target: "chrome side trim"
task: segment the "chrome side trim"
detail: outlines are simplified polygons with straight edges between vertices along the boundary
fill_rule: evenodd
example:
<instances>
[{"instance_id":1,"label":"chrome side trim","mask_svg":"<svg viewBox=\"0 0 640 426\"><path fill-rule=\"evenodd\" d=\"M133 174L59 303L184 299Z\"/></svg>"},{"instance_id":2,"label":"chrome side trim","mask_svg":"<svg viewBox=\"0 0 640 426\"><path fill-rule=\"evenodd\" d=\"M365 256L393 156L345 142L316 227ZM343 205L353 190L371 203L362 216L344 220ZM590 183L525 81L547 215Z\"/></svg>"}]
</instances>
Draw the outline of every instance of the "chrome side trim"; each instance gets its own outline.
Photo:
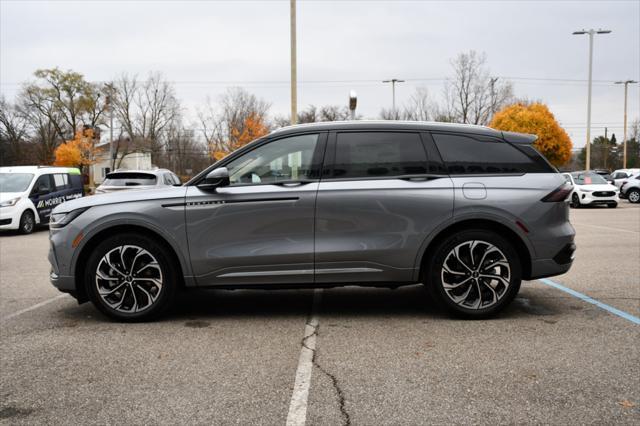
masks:
<instances>
[{"instance_id":1,"label":"chrome side trim","mask_svg":"<svg viewBox=\"0 0 640 426\"><path fill-rule=\"evenodd\" d=\"M318 269L313 270L309 269L299 270L286 270L264 271L232 272L216 276L219 278L230 278L247 277L270 276L299 275L324 274L356 273L384 272L380 269L372 268L362 268L340 268Z\"/></svg>"}]
</instances>

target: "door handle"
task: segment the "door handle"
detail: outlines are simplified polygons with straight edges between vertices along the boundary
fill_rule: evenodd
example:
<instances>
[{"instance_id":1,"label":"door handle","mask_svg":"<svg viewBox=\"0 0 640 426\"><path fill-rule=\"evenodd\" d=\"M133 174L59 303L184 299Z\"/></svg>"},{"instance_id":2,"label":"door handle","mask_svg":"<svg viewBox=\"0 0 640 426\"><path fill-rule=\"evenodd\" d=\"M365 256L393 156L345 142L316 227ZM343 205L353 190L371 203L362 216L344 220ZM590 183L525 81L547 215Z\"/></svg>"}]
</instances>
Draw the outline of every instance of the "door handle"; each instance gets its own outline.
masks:
<instances>
[{"instance_id":1,"label":"door handle","mask_svg":"<svg viewBox=\"0 0 640 426\"><path fill-rule=\"evenodd\" d=\"M416 182L419 182L433 180L438 179L444 177L443 175L415 175L411 176L408 176L400 177L401 180Z\"/></svg>"},{"instance_id":2,"label":"door handle","mask_svg":"<svg viewBox=\"0 0 640 426\"><path fill-rule=\"evenodd\" d=\"M274 185L282 186L287 187L296 187L305 185L312 182L313 181L300 180L302 181L289 181L275 182Z\"/></svg>"}]
</instances>

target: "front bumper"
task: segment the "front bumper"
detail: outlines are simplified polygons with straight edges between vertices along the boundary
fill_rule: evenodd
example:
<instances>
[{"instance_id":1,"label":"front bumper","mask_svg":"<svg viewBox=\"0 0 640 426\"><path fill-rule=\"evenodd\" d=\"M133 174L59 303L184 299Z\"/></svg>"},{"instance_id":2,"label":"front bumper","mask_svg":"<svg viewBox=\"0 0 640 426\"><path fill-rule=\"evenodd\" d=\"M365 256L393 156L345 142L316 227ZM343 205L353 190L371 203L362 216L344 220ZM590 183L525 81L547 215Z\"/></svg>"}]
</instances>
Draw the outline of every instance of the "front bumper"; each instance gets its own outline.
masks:
<instances>
[{"instance_id":1,"label":"front bumper","mask_svg":"<svg viewBox=\"0 0 640 426\"><path fill-rule=\"evenodd\" d=\"M607 196L603 197L599 196L594 196L593 193L588 193L584 192L580 194L580 203L584 205L591 205L606 204L619 203L619 197L617 193L612 196Z\"/></svg>"},{"instance_id":2,"label":"front bumper","mask_svg":"<svg viewBox=\"0 0 640 426\"><path fill-rule=\"evenodd\" d=\"M0 207L0 230L14 230L19 229L19 224L20 220L21 212L20 210L14 207Z\"/></svg>"}]
</instances>

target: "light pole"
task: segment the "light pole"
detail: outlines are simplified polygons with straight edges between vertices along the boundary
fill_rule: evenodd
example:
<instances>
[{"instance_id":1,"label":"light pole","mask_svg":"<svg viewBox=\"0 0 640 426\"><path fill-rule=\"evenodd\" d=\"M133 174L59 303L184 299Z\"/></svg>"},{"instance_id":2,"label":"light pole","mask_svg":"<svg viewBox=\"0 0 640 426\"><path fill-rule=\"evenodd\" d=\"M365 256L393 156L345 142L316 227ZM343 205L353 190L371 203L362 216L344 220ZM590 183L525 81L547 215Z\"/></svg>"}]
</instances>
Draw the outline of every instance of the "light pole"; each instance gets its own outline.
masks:
<instances>
[{"instance_id":1,"label":"light pole","mask_svg":"<svg viewBox=\"0 0 640 426\"><path fill-rule=\"evenodd\" d=\"M110 118L110 124L109 128L110 132L109 147L109 161L110 171L113 171L115 163L114 159L113 144L113 107L112 103L113 101L113 96L114 90L113 83L107 83L105 86L109 89L109 93L107 96L107 103L109 108Z\"/></svg>"},{"instance_id":2,"label":"light pole","mask_svg":"<svg viewBox=\"0 0 640 426\"><path fill-rule=\"evenodd\" d=\"M391 83L392 87L392 111L395 117L396 106L395 97L395 87L396 83L401 83L405 81L403 80L393 78L395 79L385 80L384 79L383 83Z\"/></svg>"},{"instance_id":3,"label":"light pole","mask_svg":"<svg viewBox=\"0 0 640 426\"><path fill-rule=\"evenodd\" d=\"M357 95L355 91L351 89L349 96L349 102L350 118L351 120L355 120L355 114L357 103Z\"/></svg>"},{"instance_id":4,"label":"light pole","mask_svg":"<svg viewBox=\"0 0 640 426\"><path fill-rule=\"evenodd\" d=\"M296 0L290 0L290 28L291 72L291 123L292 125L297 123L297 65L296 42Z\"/></svg>"},{"instance_id":5,"label":"light pole","mask_svg":"<svg viewBox=\"0 0 640 426\"><path fill-rule=\"evenodd\" d=\"M627 101L628 85L637 83L637 81L631 80L627 80L625 81L616 81L615 84L624 84L624 119L623 142L623 168L627 168Z\"/></svg>"},{"instance_id":6,"label":"light pole","mask_svg":"<svg viewBox=\"0 0 640 426\"><path fill-rule=\"evenodd\" d=\"M588 84L588 94L587 117L586 153L586 162L585 166L586 170L590 170L590 145L591 109L592 85L592 72L593 50L593 36L596 34L606 34L611 33L611 30L605 30L599 29L597 30L592 29L588 30L574 31L572 35L580 35L589 34L589 61Z\"/></svg>"}]
</instances>

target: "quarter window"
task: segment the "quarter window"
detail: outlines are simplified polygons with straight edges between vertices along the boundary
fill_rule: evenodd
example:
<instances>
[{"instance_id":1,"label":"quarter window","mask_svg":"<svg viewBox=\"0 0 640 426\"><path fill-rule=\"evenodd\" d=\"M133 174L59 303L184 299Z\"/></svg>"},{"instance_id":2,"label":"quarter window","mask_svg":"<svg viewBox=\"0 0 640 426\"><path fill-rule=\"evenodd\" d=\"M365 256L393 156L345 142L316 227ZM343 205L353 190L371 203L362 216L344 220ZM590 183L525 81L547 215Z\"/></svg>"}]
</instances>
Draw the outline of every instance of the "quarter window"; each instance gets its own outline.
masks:
<instances>
[{"instance_id":1,"label":"quarter window","mask_svg":"<svg viewBox=\"0 0 640 426\"><path fill-rule=\"evenodd\" d=\"M525 152L506 142L497 139L449 134L433 134L434 140L450 174L494 174L553 173L551 166L531 147Z\"/></svg>"},{"instance_id":2,"label":"quarter window","mask_svg":"<svg viewBox=\"0 0 640 426\"><path fill-rule=\"evenodd\" d=\"M56 189L57 190L62 190L68 188L69 179L67 174L54 174L53 176Z\"/></svg>"},{"instance_id":3,"label":"quarter window","mask_svg":"<svg viewBox=\"0 0 640 426\"><path fill-rule=\"evenodd\" d=\"M229 162L226 166L229 171L230 185L265 184L287 181L295 181L312 179L314 175L313 159L318 140L318 134L308 134L289 137L270 142L255 149Z\"/></svg>"},{"instance_id":4,"label":"quarter window","mask_svg":"<svg viewBox=\"0 0 640 426\"><path fill-rule=\"evenodd\" d=\"M421 174L425 174L427 158L420 136L416 133L386 132L346 132L337 134L335 159L332 177L340 179L359 178L379 178Z\"/></svg>"}]
</instances>

